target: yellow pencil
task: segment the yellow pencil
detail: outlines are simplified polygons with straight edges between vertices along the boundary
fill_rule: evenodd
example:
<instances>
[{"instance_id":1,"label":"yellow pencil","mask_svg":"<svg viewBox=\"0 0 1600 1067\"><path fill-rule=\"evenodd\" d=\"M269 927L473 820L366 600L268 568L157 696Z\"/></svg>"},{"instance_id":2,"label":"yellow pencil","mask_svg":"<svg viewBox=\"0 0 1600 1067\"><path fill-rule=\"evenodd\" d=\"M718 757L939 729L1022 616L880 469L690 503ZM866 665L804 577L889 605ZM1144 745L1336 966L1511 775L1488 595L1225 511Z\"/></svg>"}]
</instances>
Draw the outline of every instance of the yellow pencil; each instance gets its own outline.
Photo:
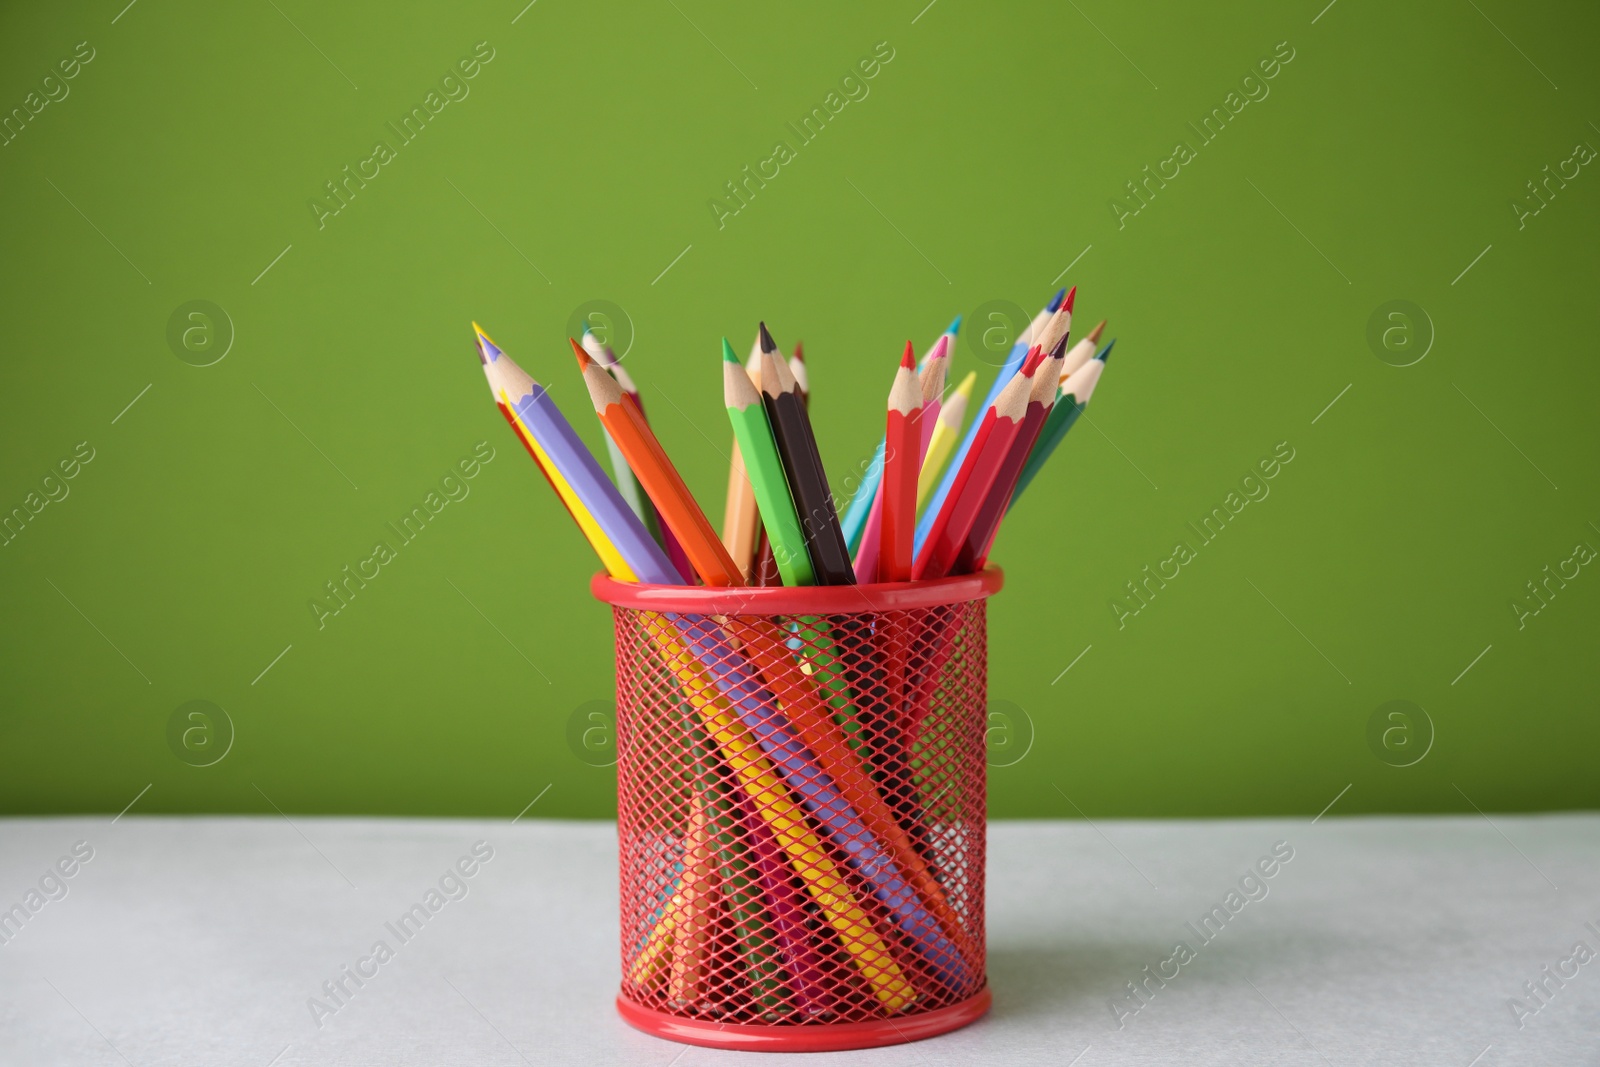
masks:
<instances>
[{"instance_id":1,"label":"yellow pencil","mask_svg":"<svg viewBox=\"0 0 1600 1067\"><path fill-rule=\"evenodd\" d=\"M944 466L960 438L965 412L975 385L976 372L971 370L944 403L929 442L919 474L916 507L920 511L938 483Z\"/></svg>"}]
</instances>

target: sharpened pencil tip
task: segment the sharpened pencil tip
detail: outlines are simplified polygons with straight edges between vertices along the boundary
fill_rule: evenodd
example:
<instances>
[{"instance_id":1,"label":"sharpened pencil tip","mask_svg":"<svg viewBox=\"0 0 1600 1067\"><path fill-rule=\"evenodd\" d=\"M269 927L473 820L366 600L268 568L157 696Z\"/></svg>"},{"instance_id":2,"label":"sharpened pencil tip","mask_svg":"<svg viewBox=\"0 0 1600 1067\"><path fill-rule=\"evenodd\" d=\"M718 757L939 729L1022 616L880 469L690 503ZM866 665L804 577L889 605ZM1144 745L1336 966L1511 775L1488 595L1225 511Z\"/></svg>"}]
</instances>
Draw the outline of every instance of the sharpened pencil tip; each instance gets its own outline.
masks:
<instances>
[{"instance_id":1,"label":"sharpened pencil tip","mask_svg":"<svg viewBox=\"0 0 1600 1067\"><path fill-rule=\"evenodd\" d=\"M1075 284L1066 295L1063 304L1069 314L1073 311L1077 289Z\"/></svg>"},{"instance_id":2,"label":"sharpened pencil tip","mask_svg":"<svg viewBox=\"0 0 1600 1067\"><path fill-rule=\"evenodd\" d=\"M963 320L963 315L958 314L952 321L944 332L949 335L953 336L958 334Z\"/></svg>"},{"instance_id":3,"label":"sharpened pencil tip","mask_svg":"<svg viewBox=\"0 0 1600 1067\"><path fill-rule=\"evenodd\" d=\"M916 359L912 342L907 340L899 365L902 369L912 370L916 370Z\"/></svg>"},{"instance_id":4,"label":"sharpened pencil tip","mask_svg":"<svg viewBox=\"0 0 1600 1067\"><path fill-rule=\"evenodd\" d=\"M1087 337L1090 342L1097 344L1104 329L1107 324L1107 320L1103 319L1088 333Z\"/></svg>"},{"instance_id":5,"label":"sharpened pencil tip","mask_svg":"<svg viewBox=\"0 0 1600 1067\"><path fill-rule=\"evenodd\" d=\"M804 362L803 344L797 339L792 359L805 363Z\"/></svg>"},{"instance_id":6,"label":"sharpened pencil tip","mask_svg":"<svg viewBox=\"0 0 1600 1067\"><path fill-rule=\"evenodd\" d=\"M1061 288L1048 304L1046 309L1049 313L1053 313L1058 310L1066 294L1066 290Z\"/></svg>"},{"instance_id":7,"label":"sharpened pencil tip","mask_svg":"<svg viewBox=\"0 0 1600 1067\"><path fill-rule=\"evenodd\" d=\"M1054 359L1063 358L1066 351L1069 339L1067 335L1063 334L1053 347L1049 354L1049 358Z\"/></svg>"},{"instance_id":8,"label":"sharpened pencil tip","mask_svg":"<svg viewBox=\"0 0 1600 1067\"><path fill-rule=\"evenodd\" d=\"M503 353L486 334L479 324L473 321L472 325L477 339L478 351L481 362L486 365L492 361L498 359Z\"/></svg>"},{"instance_id":9,"label":"sharpened pencil tip","mask_svg":"<svg viewBox=\"0 0 1600 1067\"><path fill-rule=\"evenodd\" d=\"M762 320L759 324L759 342L762 351L766 353L773 353L777 351L777 346L764 322Z\"/></svg>"},{"instance_id":10,"label":"sharpened pencil tip","mask_svg":"<svg viewBox=\"0 0 1600 1067\"><path fill-rule=\"evenodd\" d=\"M580 370L586 370L592 362L592 359L577 340L569 337L569 342L576 356Z\"/></svg>"},{"instance_id":11,"label":"sharpened pencil tip","mask_svg":"<svg viewBox=\"0 0 1600 1067\"><path fill-rule=\"evenodd\" d=\"M741 362L728 340L724 337L722 340L722 357L725 362L737 364Z\"/></svg>"},{"instance_id":12,"label":"sharpened pencil tip","mask_svg":"<svg viewBox=\"0 0 1600 1067\"><path fill-rule=\"evenodd\" d=\"M1110 353L1116 342L1115 337L1106 344L1104 348L1099 351L1094 358L1103 363L1108 359Z\"/></svg>"},{"instance_id":13,"label":"sharpened pencil tip","mask_svg":"<svg viewBox=\"0 0 1600 1067\"><path fill-rule=\"evenodd\" d=\"M1033 346L1028 352L1019 374L1027 377L1031 377L1046 357L1044 352L1040 346Z\"/></svg>"}]
</instances>

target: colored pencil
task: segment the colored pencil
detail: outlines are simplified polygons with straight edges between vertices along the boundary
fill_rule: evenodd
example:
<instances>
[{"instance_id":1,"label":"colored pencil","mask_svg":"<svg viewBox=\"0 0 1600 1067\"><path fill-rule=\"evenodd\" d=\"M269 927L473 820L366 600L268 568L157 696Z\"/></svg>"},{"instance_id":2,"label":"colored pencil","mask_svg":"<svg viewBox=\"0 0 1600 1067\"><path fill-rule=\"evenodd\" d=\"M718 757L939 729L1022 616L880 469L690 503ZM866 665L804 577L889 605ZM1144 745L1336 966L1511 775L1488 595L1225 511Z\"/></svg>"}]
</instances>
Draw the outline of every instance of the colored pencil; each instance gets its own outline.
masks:
<instances>
[{"instance_id":1,"label":"colored pencil","mask_svg":"<svg viewBox=\"0 0 1600 1067\"><path fill-rule=\"evenodd\" d=\"M972 447L950 481L952 488L935 514L927 539L918 551L912 577L919 580L944 577L950 573L986 495L991 487L1024 418L1035 371L1045 354L1034 347L1020 370L1007 384L978 421Z\"/></svg>"},{"instance_id":2,"label":"colored pencil","mask_svg":"<svg viewBox=\"0 0 1600 1067\"><path fill-rule=\"evenodd\" d=\"M685 708L685 726L694 752L697 778L704 766L704 794L710 817L717 863L716 876L720 896L727 909L735 947L743 963L750 996L763 1006L777 1010L783 1008L783 981L779 956L780 937L774 924L776 908L763 907L764 896L770 903L774 895L763 893L764 864L770 859L782 865L766 826L750 811L746 819L746 798L721 763L692 708Z\"/></svg>"},{"instance_id":3,"label":"colored pencil","mask_svg":"<svg viewBox=\"0 0 1600 1067\"><path fill-rule=\"evenodd\" d=\"M976 371L969 371L962 381L943 403L930 437L918 477L917 507L920 514L940 477L945 463L952 453L961 434L966 411L976 382Z\"/></svg>"},{"instance_id":4,"label":"colored pencil","mask_svg":"<svg viewBox=\"0 0 1600 1067\"><path fill-rule=\"evenodd\" d=\"M880 485L882 536L881 556L876 580L890 582L908 581L911 575L916 514L915 509L916 483L922 455L922 425L926 415L922 393L915 378L913 350L908 341L888 399L886 422L886 448L884 472Z\"/></svg>"},{"instance_id":5,"label":"colored pencil","mask_svg":"<svg viewBox=\"0 0 1600 1067\"><path fill-rule=\"evenodd\" d=\"M964 544L956 559L955 572L971 573L980 568L987 557L1010 502L1021 471L1055 403L1060 380L1059 369L1064 361L1067 339L1063 334L1049 355L1036 369L1023 420L990 489L985 496Z\"/></svg>"},{"instance_id":6,"label":"colored pencil","mask_svg":"<svg viewBox=\"0 0 1600 1067\"><path fill-rule=\"evenodd\" d=\"M643 492L616 443L606 435L606 445L611 463L614 485L654 538L660 541L660 532L654 508ZM605 358L604 348L585 323L580 342L586 351L616 378L620 387L638 399L633 383L624 379L625 372L619 366L613 369Z\"/></svg>"},{"instance_id":7,"label":"colored pencil","mask_svg":"<svg viewBox=\"0 0 1600 1067\"><path fill-rule=\"evenodd\" d=\"M1096 347L1107 323L1102 319L1086 336L1075 342L1067 352L1062 367L1060 381L1064 387L1067 378L1094 357Z\"/></svg>"},{"instance_id":8,"label":"colored pencil","mask_svg":"<svg viewBox=\"0 0 1600 1067\"><path fill-rule=\"evenodd\" d=\"M685 584L693 584L695 571L670 527L660 524L654 508L647 495L643 494L612 439L606 434L606 441L618 487L645 524L647 529L661 545ZM585 348L613 377L624 392L633 399L643 417L648 423L648 415L638 388L631 376L623 367L611 346L599 344L586 325L583 343ZM636 503L623 488L621 471L626 471L638 499ZM621 470L616 465L621 462Z\"/></svg>"},{"instance_id":9,"label":"colored pencil","mask_svg":"<svg viewBox=\"0 0 1600 1067\"><path fill-rule=\"evenodd\" d=\"M765 405L729 343L723 339L724 401L770 543L771 556L785 584L793 586L816 584L805 539L774 438Z\"/></svg>"},{"instance_id":10,"label":"colored pencil","mask_svg":"<svg viewBox=\"0 0 1600 1067\"><path fill-rule=\"evenodd\" d=\"M681 581L664 554L603 472L545 390L481 333L480 354L486 367L492 367L491 387L499 389L497 398L515 418L515 426L599 556L610 572L620 565L624 573L615 574L621 579L677 584Z\"/></svg>"},{"instance_id":11,"label":"colored pencil","mask_svg":"<svg viewBox=\"0 0 1600 1067\"><path fill-rule=\"evenodd\" d=\"M761 526L757 503L737 439L731 445L729 475L721 537L725 547L741 573L751 574ZM753 344L746 368L752 383L759 384L760 337Z\"/></svg>"},{"instance_id":12,"label":"colored pencil","mask_svg":"<svg viewBox=\"0 0 1600 1067\"><path fill-rule=\"evenodd\" d=\"M751 571L751 584L758 586L774 586L783 584L781 573L777 566L771 540L763 523L759 533L755 558ZM794 353L787 362L791 373L795 378L802 402L809 409L809 382L808 371L805 365L802 345L797 341ZM756 346L759 352L759 339Z\"/></svg>"},{"instance_id":13,"label":"colored pencil","mask_svg":"<svg viewBox=\"0 0 1600 1067\"><path fill-rule=\"evenodd\" d=\"M785 647L783 636L770 622L730 618L728 630L738 638L774 693L778 693L783 713L843 797L855 808L868 828L886 844L930 910L935 913L951 937L963 941L970 935L949 904L945 891L912 844L910 838L861 765L817 695L814 681L799 669Z\"/></svg>"},{"instance_id":14,"label":"colored pencil","mask_svg":"<svg viewBox=\"0 0 1600 1067\"><path fill-rule=\"evenodd\" d=\"M697 789L690 794L688 824L684 850L684 870L676 900L680 901L673 931L672 957L668 972L668 999L679 1004L692 1003L703 996L713 923L716 884L711 814L702 789ZM695 769L703 782L708 774L703 760Z\"/></svg>"},{"instance_id":15,"label":"colored pencil","mask_svg":"<svg viewBox=\"0 0 1600 1067\"><path fill-rule=\"evenodd\" d=\"M759 813L777 837L781 847L881 1003L892 1011L908 1005L917 996L848 886L837 874L828 856L749 735L748 728L731 714L724 698L716 695L716 685L706 680L706 665L666 628L651 633L665 647L669 669L685 684L685 695L692 709L699 715ZM628 974L631 981L643 984L661 970L686 912L682 890L682 862L671 900L648 935ZM625 528L631 523L633 536L649 541L647 533L603 474L598 477L610 509L627 517L617 524ZM670 564L656 547L656 558L640 568L643 580L669 584ZM722 645L707 654L720 657L717 664L726 672L739 656ZM561 417L547 399L535 415ZM606 542L606 532L590 537L598 553ZM677 629L687 629L688 620L676 620ZM585 500L574 492L572 498L581 505ZM561 469L552 463L550 473L557 475ZM502 353L496 361L511 362Z\"/></svg>"},{"instance_id":16,"label":"colored pencil","mask_svg":"<svg viewBox=\"0 0 1600 1067\"><path fill-rule=\"evenodd\" d=\"M805 538L813 572L818 585L854 584L854 574L809 418L792 375L763 322L759 327L762 352L761 379L762 398Z\"/></svg>"},{"instance_id":17,"label":"colored pencil","mask_svg":"<svg viewBox=\"0 0 1600 1067\"><path fill-rule=\"evenodd\" d=\"M595 363L576 341L570 341L596 412L609 435L615 440L661 516L679 540L699 576L707 585L728 586L744 584L744 575L737 568L631 398L626 396L613 378Z\"/></svg>"},{"instance_id":18,"label":"colored pencil","mask_svg":"<svg viewBox=\"0 0 1600 1067\"><path fill-rule=\"evenodd\" d=\"M953 989L963 988L970 969L962 954L923 905L892 856L862 822L855 808L840 794L832 779L815 764L812 754L795 738L772 693L747 669L743 658L728 645L713 619L683 618L683 632L699 661L709 670L715 685L814 818L824 827L844 854L847 862L872 888L873 896L882 904L932 968L939 980Z\"/></svg>"},{"instance_id":19,"label":"colored pencil","mask_svg":"<svg viewBox=\"0 0 1600 1067\"><path fill-rule=\"evenodd\" d=\"M697 638L703 640L714 623L707 619L691 620L680 618L650 631L662 644L670 671L677 677L689 705L693 708L759 815L766 824L877 1001L890 1011L899 1011L919 997L874 926L786 787L780 780L765 749L752 734L749 724L732 709L733 698L725 695L725 687L738 692L738 686L715 671L713 664L722 664L714 652L690 651Z\"/></svg>"},{"instance_id":20,"label":"colored pencil","mask_svg":"<svg viewBox=\"0 0 1600 1067\"><path fill-rule=\"evenodd\" d=\"M1022 337L1018 338L1007 359L998 372L979 411L986 412L1021 367L1035 339L1063 306L1071 308L1076 291L1075 286L1071 291L1061 290L1034 319ZM916 552L921 552L935 520L945 503L984 420L980 417L974 419L946 468L945 474L923 512L917 531Z\"/></svg>"},{"instance_id":21,"label":"colored pencil","mask_svg":"<svg viewBox=\"0 0 1600 1067\"><path fill-rule=\"evenodd\" d=\"M809 408L810 387L809 382L809 373L804 360L803 345L797 340L793 355L787 360L791 375L795 378L802 402Z\"/></svg>"},{"instance_id":22,"label":"colored pencil","mask_svg":"<svg viewBox=\"0 0 1600 1067\"><path fill-rule=\"evenodd\" d=\"M1062 386L1061 396L1034 445L1019 477L1008 507L1014 507L1018 499L1065 437L1088 404L1101 375L1106 361L1115 343L1114 338L1091 360L1068 377Z\"/></svg>"},{"instance_id":23,"label":"colored pencil","mask_svg":"<svg viewBox=\"0 0 1600 1067\"><path fill-rule=\"evenodd\" d=\"M911 469L920 471L921 460L938 419L948 366L952 334L942 334L922 363L916 379L921 405L916 457ZM878 485L859 544L855 552L855 569L858 582L883 580L878 578L883 533L884 479L880 473Z\"/></svg>"},{"instance_id":24,"label":"colored pencil","mask_svg":"<svg viewBox=\"0 0 1600 1067\"><path fill-rule=\"evenodd\" d=\"M862 477L861 482L846 508L842 524L848 546L852 552L858 551L865 532L866 525L877 494L877 488L881 479L886 443L881 439ZM941 340L945 343L947 353L953 354L954 345L964 317L958 314L923 358L923 364L929 359Z\"/></svg>"}]
</instances>

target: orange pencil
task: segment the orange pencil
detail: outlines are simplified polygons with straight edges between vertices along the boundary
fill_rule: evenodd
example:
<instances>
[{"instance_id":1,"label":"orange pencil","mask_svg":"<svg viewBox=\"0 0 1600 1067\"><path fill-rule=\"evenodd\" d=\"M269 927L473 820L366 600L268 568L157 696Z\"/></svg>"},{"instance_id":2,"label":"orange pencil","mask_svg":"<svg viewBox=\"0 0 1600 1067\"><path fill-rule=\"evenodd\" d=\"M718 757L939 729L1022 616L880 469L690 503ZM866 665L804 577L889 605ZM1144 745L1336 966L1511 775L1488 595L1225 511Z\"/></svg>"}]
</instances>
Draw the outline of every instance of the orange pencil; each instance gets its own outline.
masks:
<instances>
[{"instance_id":1,"label":"orange pencil","mask_svg":"<svg viewBox=\"0 0 1600 1067\"><path fill-rule=\"evenodd\" d=\"M670 526L703 582L712 586L739 586L745 580L638 409L611 377L574 340L570 341L598 416L664 520Z\"/></svg>"},{"instance_id":2,"label":"orange pencil","mask_svg":"<svg viewBox=\"0 0 1600 1067\"><path fill-rule=\"evenodd\" d=\"M916 495L921 456L923 397L917 378L913 345L908 340L888 398L883 475L880 485L882 494L881 545L876 581L897 582L910 580L914 559L914 533L917 522Z\"/></svg>"}]
</instances>

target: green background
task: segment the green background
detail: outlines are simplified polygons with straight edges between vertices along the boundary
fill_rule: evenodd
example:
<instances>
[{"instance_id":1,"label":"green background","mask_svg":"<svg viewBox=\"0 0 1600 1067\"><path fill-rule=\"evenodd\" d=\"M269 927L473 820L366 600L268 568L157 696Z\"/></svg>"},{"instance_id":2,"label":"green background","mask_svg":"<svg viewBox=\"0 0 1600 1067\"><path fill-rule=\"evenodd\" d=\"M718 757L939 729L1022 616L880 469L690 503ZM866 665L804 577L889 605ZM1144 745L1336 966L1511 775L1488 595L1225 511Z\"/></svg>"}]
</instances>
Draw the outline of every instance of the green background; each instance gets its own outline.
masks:
<instances>
[{"instance_id":1,"label":"green background","mask_svg":"<svg viewBox=\"0 0 1600 1067\"><path fill-rule=\"evenodd\" d=\"M611 689L609 613L586 592L595 561L492 407L469 342L474 318L556 395L593 449L604 455L564 339L573 311L595 299L623 308L636 336L628 358L664 442L712 515L720 515L729 428L720 402L719 337L747 346L758 318L807 347L821 447L836 481L873 448L898 348L996 300L1035 309L1058 284L1079 284L1079 329L1105 316L1120 344L1089 414L1010 520L994 553L1010 581L991 609L991 697L1022 709L990 792L995 816L1314 814L1348 786L1333 813L1593 807L1600 579L1589 566L1520 629L1512 600L1581 541L1600 548L1594 321L1600 179L1590 164L1520 228L1511 201L1582 142L1599 145L1593 5L1307 3L978 5L966 0L859 5L471 3L330 8L294 0L229 5L113 1L11 8L0 19L0 107L17 106L84 39L96 56L0 155L2 321L0 507L18 506L81 440L96 456L0 555L0 806L9 812L118 811L146 787L136 811L515 814L547 788L529 817L610 815L614 777L569 750L568 717ZM1123 629L1108 603L1284 440L1294 462ZM322 630L307 605L482 440L497 457ZM197 298L224 308L236 337L221 362L196 368L168 347L168 317ZM168 744L173 709L198 698L225 708L236 735L220 763L191 767ZM1422 762L1394 768L1368 744L1368 719L1391 699L1424 707L1435 737ZM386 131L481 41L495 56L409 146ZM895 56L810 145L786 130L884 40ZM1295 57L1210 145L1189 130L1284 40ZM308 202L383 136L398 156L320 230ZM799 156L720 228L707 202L782 138ZM1404 330L1427 357L1405 368L1380 360L1366 338L1374 311L1399 298L1425 309ZM1183 139L1198 156L1120 228L1109 201ZM955 373L980 363L964 344Z\"/></svg>"}]
</instances>

